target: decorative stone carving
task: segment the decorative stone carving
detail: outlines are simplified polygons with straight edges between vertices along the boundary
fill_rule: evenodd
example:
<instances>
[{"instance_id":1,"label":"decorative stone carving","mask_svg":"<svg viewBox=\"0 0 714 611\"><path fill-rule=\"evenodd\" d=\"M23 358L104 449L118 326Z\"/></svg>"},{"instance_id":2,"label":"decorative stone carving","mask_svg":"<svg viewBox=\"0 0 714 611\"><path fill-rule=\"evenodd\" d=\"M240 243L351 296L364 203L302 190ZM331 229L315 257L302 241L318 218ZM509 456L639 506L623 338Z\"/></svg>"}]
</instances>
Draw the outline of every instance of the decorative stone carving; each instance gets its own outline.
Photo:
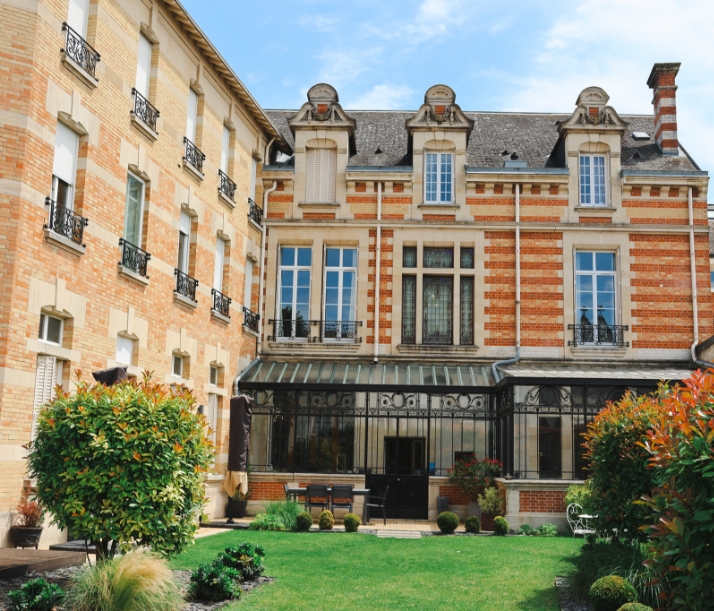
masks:
<instances>
[{"instance_id":1,"label":"decorative stone carving","mask_svg":"<svg viewBox=\"0 0 714 611\"><path fill-rule=\"evenodd\" d=\"M560 123L558 127L559 131L576 128L591 128L597 126L608 129L623 130L627 128L627 123L621 119L613 108L607 105L610 96L601 88L593 86L585 89L581 92L576 101L577 107L569 119Z\"/></svg>"},{"instance_id":2,"label":"decorative stone carving","mask_svg":"<svg viewBox=\"0 0 714 611\"><path fill-rule=\"evenodd\" d=\"M423 126L430 127L434 122L440 127L447 128L451 126L458 129L466 129L469 133L473 128L474 121L464 115L459 106L455 101L455 93L451 88L442 84L429 87L424 97L424 103L413 117L407 121L407 128L413 128Z\"/></svg>"},{"instance_id":3,"label":"decorative stone carving","mask_svg":"<svg viewBox=\"0 0 714 611\"><path fill-rule=\"evenodd\" d=\"M347 128L353 135L355 126L355 122L345 112L340 105L338 93L331 85L324 83L319 83L310 88L307 94L308 100L289 121L289 125L294 128L302 126L310 126L313 122L328 123L337 127Z\"/></svg>"}]
</instances>

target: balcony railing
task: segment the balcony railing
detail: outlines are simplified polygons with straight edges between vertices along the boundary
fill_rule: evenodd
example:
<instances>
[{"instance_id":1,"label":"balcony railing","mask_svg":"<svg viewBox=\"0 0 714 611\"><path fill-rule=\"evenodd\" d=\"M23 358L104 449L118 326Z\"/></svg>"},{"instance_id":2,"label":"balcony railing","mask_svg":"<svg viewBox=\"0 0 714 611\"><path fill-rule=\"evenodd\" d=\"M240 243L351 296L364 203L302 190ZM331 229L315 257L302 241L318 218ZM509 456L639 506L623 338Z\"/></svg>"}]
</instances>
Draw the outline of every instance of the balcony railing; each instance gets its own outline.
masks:
<instances>
[{"instance_id":1,"label":"balcony railing","mask_svg":"<svg viewBox=\"0 0 714 611\"><path fill-rule=\"evenodd\" d=\"M122 256L121 265L125 268L148 279L147 272L147 268L151 255L137 246L128 242L120 237L119 244L122 249Z\"/></svg>"},{"instance_id":2,"label":"balcony railing","mask_svg":"<svg viewBox=\"0 0 714 611\"><path fill-rule=\"evenodd\" d=\"M199 148L186 137L184 137L185 149L185 155L183 159L200 173L203 174L203 161L205 160L205 156Z\"/></svg>"},{"instance_id":3,"label":"balcony railing","mask_svg":"<svg viewBox=\"0 0 714 611\"><path fill-rule=\"evenodd\" d=\"M262 209L250 198L248 198L249 210L248 214L248 218L254 221L257 225L262 225L263 213Z\"/></svg>"},{"instance_id":4,"label":"balcony railing","mask_svg":"<svg viewBox=\"0 0 714 611\"><path fill-rule=\"evenodd\" d=\"M47 196L45 205L50 207L48 223L44 226L57 234L66 238L78 245L85 247L83 243L83 230L88 224L88 220L62 205L59 205Z\"/></svg>"},{"instance_id":5,"label":"balcony railing","mask_svg":"<svg viewBox=\"0 0 714 611\"><path fill-rule=\"evenodd\" d=\"M244 319L244 326L254 332L259 334L259 324L260 318L259 314L253 312L249 309L247 307L243 307Z\"/></svg>"},{"instance_id":6,"label":"balcony railing","mask_svg":"<svg viewBox=\"0 0 714 611\"><path fill-rule=\"evenodd\" d=\"M229 199L235 202L234 197L236 189L236 183L231 180L223 171L219 169L219 181L220 179L219 191Z\"/></svg>"},{"instance_id":7,"label":"balcony railing","mask_svg":"<svg viewBox=\"0 0 714 611\"><path fill-rule=\"evenodd\" d=\"M227 318L230 318L229 312L230 306L232 299L228 297L219 291L214 288L210 291L213 297L213 310L219 314Z\"/></svg>"},{"instance_id":8,"label":"balcony railing","mask_svg":"<svg viewBox=\"0 0 714 611\"><path fill-rule=\"evenodd\" d=\"M327 342L342 341L346 343L360 342L361 338L357 336L357 327L362 327L362 321L329 321L294 319L272 319L268 321L273 325L273 335L267 339L275 341L290 341ZM317 327L318 334L310 336L310 328Z\"/></svg>"},{"instance_id":9,"label":"balcony railing","mask_svg":"<svg viewBox=\"0 0 714 611\"><path fill-rule=\"evenodd\" d=\"M196 290L199 283L197 279L191 277L178 269L175 269L176 283L175 293L190 299L196 303Z\"/></svg>"},{"instance_id":10,"label":"balcony railing","mask_svg":"<svg viewBox=\"0 0 714 611\"><path fill-rule=\"evenodd\" d=\"M131 91L134 96L134 107L133 114L147 126L157 133L157 120L160 115L160 113L147 99L134 88Z\"/></svg>"},{"instance_id":11,"label":"balcony railing","mask_svg":"<svg viewBox=\"0 0 714 611\"><path fill-rule=\"evenodd\" d=\"M96 79L96 66L100 59L100 54L83 38L65 22L63 25L63 31L66 31L66 38L65 47L62 51L77 64L88 74L92 77Z\"/></svg>"},{"instance_id":12,"label":"balcony railing","mask_svg":"<svg viewBox=\"0 0 714 611\"><path fill-rule=\"evenodd\" d=\"M362 321L321 321L321 335L322 341L337 341L354 342L361 341L357 334L357 327L362 327Z\"/></svg>"},{"instance_id":13,"label":"balcony railing","mask_svg":"<svg viewBox=\"0 0 714 611\"><path fill-rule=\"evenodd\" d=\"M624 342L624 332L629 330L629 325L608 325L604 324L592 325L579 325L569 324L568 329L573 330L573 339L567 343L572 346L611 346L623 348L629 346L629 342Z\"/></svg>"}]
</instances>

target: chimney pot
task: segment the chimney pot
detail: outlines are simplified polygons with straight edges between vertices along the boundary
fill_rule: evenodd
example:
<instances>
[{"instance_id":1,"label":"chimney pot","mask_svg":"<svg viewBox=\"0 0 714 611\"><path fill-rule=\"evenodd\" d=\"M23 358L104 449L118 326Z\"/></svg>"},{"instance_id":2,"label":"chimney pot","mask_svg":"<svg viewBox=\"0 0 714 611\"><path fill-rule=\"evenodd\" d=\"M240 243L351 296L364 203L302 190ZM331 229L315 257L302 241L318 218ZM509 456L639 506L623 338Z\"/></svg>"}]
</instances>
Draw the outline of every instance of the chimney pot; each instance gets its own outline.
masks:
<instances>
[{"instance_id":1,"label":"chimney pot","mask_svg":"<svg viewBox=\"0 0 714 611\"><path fill-rule=\"evenodd\" d=\"M677 63L655 63L646 84L653 90L653 99L655 127L655 140L664 155L679 155L676 109L676 87L675 80L681 64Z\"/></svg>"}]
</instances>

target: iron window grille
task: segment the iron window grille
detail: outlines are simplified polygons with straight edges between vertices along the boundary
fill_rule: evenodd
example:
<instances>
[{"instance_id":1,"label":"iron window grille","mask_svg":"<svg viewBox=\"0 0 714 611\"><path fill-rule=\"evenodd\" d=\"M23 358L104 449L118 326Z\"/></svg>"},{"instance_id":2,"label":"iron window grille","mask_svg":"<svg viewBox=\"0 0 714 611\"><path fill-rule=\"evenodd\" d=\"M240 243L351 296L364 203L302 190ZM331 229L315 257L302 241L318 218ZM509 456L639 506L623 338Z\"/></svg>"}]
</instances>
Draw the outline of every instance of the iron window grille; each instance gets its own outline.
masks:
<instances>
[{"instance_id":1,"label":"iron window grille","mask_svg":"<svg viewBox=\"0 0 714 611\"><path fill-rule=\"evenodd\" d=\"M462 276L460 280L460 306L461 310L460 323L460 345L473 345L474 341L474 277Z\"/></svg>"},{"instance_id":2,"label":"iron window grille","mask_svg":"<svg viewBox=\"0 0 714 611\"><path fill-rule=\"evenodd\" d=\"M263 215L263 210L250 198L248 198L249 209L248 214L248 218L254 221L257 225L262 225Z\"/></svg>"},{"instance_id":3,"label":"iron window grille","mask_svg":"<svg viewBox=\"0 0 714 611\"><path fill-rule=\"evenodd\" d=\"M148 279L147 272L147 268L151 255L137 246L128 242L120 237L119 244L122 249L122 257L121 264L123 267Z\"/></svg>"},{"instance_id":4,"label":"iron window grille","mask_svg":"<svg viewBox=\"0 0 714 611\"><path fill-rule=\"evenodd\" d=\"M416 344L416 276L408 276L404 275L402 279L402 331L401 344Z\"/></svg>"},{"instance_id":5,"label":"iron window grille","mask_svg":"<svg viewBox=\"0 0 714 611\"><path fill-rule=\"evenodd\" d=\"M424 276L423 281L423 344L451 345L453 341L453 276Z\"/></svg>"},{"instance_id":6,"label":"iron window grille","mask_svg":"<svg viewBox=\"0 0 714 611\"><path fill-rule=\"evenodd\" d=\"M186 162L195 168L199 173L203 174L203 162L207 156L192 142L186 137L184 137L185 149L185 155L183 158Z\"/></svg>"},{"instance_id":7,"label":"iron window grille","mask_svg":"<svg viewBox=\"0 0 714 611\"><path fill-rule=\"evenodd\" d=\"M198 285L198 280L175 268L176 284L175 292L196 302L196 289Z\"/></svg>"},{"instance_id":8,"label":"iron window grille","mask_svg":"<svg viewBox=\"0 0 714 611\"><path fill-rule=\"evenodd\" d=\"M71 59L83 69L87 74L96 80L96 66L102 56L81 36L64 21L62 28L66 33L65 48L61 50L65 55Z\"/></svg>"},{"instance_id":9,"label":"iron window grille","mask_svg":"<svg viewBox=\"0 0 714 611\"><path fill-rule=\"evenodd\" d=\"M47 197L44 205L50 206L48 222L44 227L49 229L55 233L62 236L83 247L87 247L83 242L83 232L88 223L87 219L75 213L71 210Z\"/></svg>"},{"instance_id":10,"label":"iron window grille","mask_svg":"<svg viewBox=\"0 0 714 611\"><path fill-rule=\"evenodd\" d=\"M218 313L230 319L229 310L232 299L228 297L221 292L214 288L211 291L213 299L213 310Z\"/></svg>"},{"instance_id":11,"label":"iron window grille","mask_svg":"<svg viewBox=\"0 0 714 611\"><path fill-rule=\"evenodd\" d=\"M569 345L574 346L593 345L597 346L602 345L623 348L629 346L629 342L624 341L624 332L629 330L629 325L585 324L576 325L570 323L567 328L573 331L573 339L568 342Z\"/></svg>"},{"instance_id":12,"label":"iron window grille","mask_svg":"<svg viewBox=\"0 0 714 611\"><path fill-rule=\"evenodd\" d=\"M132 114L155 132L157 132L157 120L161 113L135 88L132 88L132 93L134 96L134 107Z\"/></svg>"},{"instance_id":13,"label":"iron window grille","mask_svg":"<svg viewBox=\"0 0 714 611\"><path fill-rule=\"evenodd\" d=\"M417 268L417 250L415 246L403 247L403 268Z\"/></svg>"},{"instance_id":14,"label":"iron window grille","mask_svg":"<svg viewBox=\"0 0 714 611\"><path fill-rule=\"evenodd\" d=\"M247 328L256 333L259 333L259 327L260 315L251 311L249 308L243 306L244 320L243 326Z\"/></svg>"},{"instance_id":15,"label":"iron window grille","mask_svg":"<svg viewBox=\"0 0 714 611\"><path fill-rule=\"evenodd\" d=\"M454 248L444 248L424 247L424 268L437 268L446 269L454 267Z\"/></svg>"},{"instance_id":16,"label":"iron window grille","mask_svg":"<svg viewBox=\"0 0 714 611\"><path fill-rule=\"evenodd\" d=\"M474 269L474 247L462 247L460 250L460 267L463 269Z\"/></svg>"},{"instance_id":17,"label":"iron window grille","mask_svg":"<svg viewBox=\"0 0 714 611\"><path fill-rule=\"evenodd\" d=\"M221 170L219 168L219 179L220 183L219 187L219 191L229 199L235 202L234 197L237 185Z\"/></svg>"}]
</instances>

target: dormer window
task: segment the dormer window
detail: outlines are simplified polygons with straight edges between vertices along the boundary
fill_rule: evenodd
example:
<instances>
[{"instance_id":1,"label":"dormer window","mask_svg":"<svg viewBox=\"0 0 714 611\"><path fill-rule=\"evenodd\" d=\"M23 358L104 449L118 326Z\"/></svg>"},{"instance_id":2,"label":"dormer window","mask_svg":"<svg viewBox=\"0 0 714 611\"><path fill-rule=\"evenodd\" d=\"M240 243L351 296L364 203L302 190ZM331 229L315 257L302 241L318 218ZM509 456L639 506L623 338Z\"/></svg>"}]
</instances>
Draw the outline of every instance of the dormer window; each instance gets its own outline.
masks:
<instances>
[{"instance_id":1,"label":"dormer window","mask_svg":"<svg viewBox=\"0 0 714 611\"><path fill-rule=\"evenodd\" d=\"M581 155L579 169L580 193L580 206L601 206L603 207L608 205L607 198L606 155Z\"/></svg>"},{"instance_id":2,"label":"dormer window","mask_svg":"<svg viewBox=\"0 0 714 611\"><path fill-rule=\"evenodd\" d=\"M306 201L309 203L335 203L336 197L335 193L336 175L336 163L337 153L336 149L319 148L307 149Z\"/></svg>"},{"instance_id":3,"label":"dormer window","mask_svg":"<svg viewBox=\"0 0 714 611\"><path fill-rule=\"evenodd\" d=\"M450 204L453 200L453 155L450 153L426 153L425 158L425 203L436 204Z\"/></svg>"}]
</instances>

